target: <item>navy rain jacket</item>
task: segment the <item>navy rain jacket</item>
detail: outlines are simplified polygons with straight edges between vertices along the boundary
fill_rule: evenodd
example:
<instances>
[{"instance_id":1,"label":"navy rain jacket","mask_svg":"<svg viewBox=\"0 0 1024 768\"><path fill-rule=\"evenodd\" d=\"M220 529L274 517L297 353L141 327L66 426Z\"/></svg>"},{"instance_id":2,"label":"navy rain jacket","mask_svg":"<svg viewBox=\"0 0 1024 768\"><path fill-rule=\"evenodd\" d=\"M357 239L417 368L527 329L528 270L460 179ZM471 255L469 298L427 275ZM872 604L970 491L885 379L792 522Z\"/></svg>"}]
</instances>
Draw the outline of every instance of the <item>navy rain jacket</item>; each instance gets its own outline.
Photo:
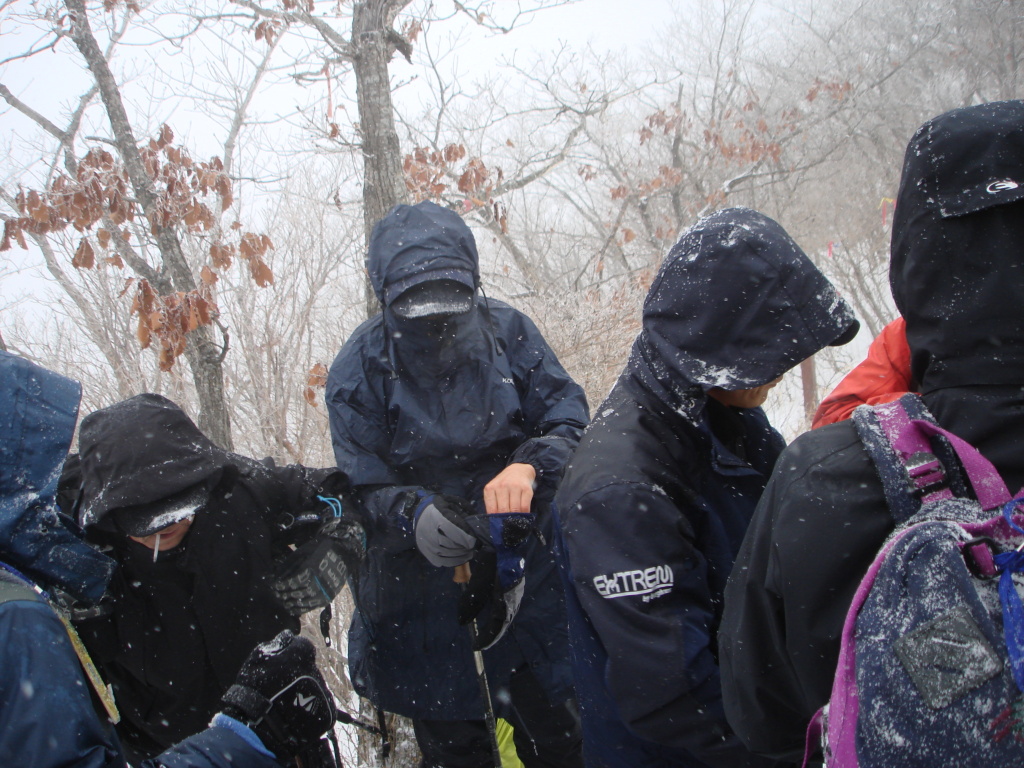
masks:
<instances>
[{"instance_id":1,"label":"navy rain jacket","mask_svg":"<svg viewBox=\"0 0 1024 768\"><path fill-rule=\"evenodd\" d=\"M1024 486L1024 284L1024 101L1003 101L954 110L924 123L908 144L893 222L889 280L895 303L905 321L913 374L926 406L943 427L969 442L997 467L1011 492ZM839 653L841 631L855 590L894 526L877 473L851 421L845 421L803 434L785 451L757 509L730 580L722 624L723 693L729 718L749 748L800 763L808 721L830 696Z\"/></svg>"},{"instance_id":2,"label":"navy rain jacket","mask_svg":"<svg viewBox=\"0 0 1024 768\"><path fill-rule=\"evenodd\" d=\"M727 408L706 395L708 388L747 389L767 384L822 348L856 331L854 315L828 282L777 223L750 209L727 209L701 220L670 251L645 301L642 328L625 369L574 454L557 497L567 557L568 606L577 694L582 710L587 768L640 768L647 766L758 765L762 761L746 751L726 722L721 699L716 637L721 615L723 590L747 525L784 443L761 409Z\"/></svg>"},{"instance_id":3,"label":"navy rain jacket","mask_svg":"<svg viewBox=\"0 0 1024 768\"><path fill-rule=\"evenodd\" d=\"M460 588L452 580L452 569L431 566L416 549L408 513L410 493L422 489L464 497L483 510L482 488L510 463L530 463L537 471L537 486L532 508L547 543L551 543L550 503L565 464L589 419L584 392L567 374L531 320L504 303L479 299L471 311L452 320L455 340L444 345L420 324L404 322L386 307L403 289L423 280L454 277L479 285L478 256L471 232L457 215L430 202L414 206L398 206L373 229L367 264L372 284L385 310L359 327L341 349L331 368L325 392L337 465L357 487L367 510L368 555L354 585L356 608L350 633L350 674L357 691L382 709L415 718L456 720L481 719L484 713L467 630L455 621ZM506 635L484 654L492 690L506 685L512 670L528 663L555 703L571 697L563 597L549 548L532 539L526 558L526 590L519 613Z\"/></svg>"},{"instance_id":4,"label":"navy rain jacket","mask_svg":"<svg viewBox=\"0 0 1024 768\"><path fill-rule=\"evenodd\" d=\"M80 396L79 384L0 350L0 483L0 692L0 765L39 768L106 768L125 765L119 742L109 722L95 710L88 683L65 628L39 589L58 587L87 602L100 599L115 563L79 540L77 525L57 512L54 500L62 466L73 435ZM213 727L187 740L140 768L226 768L243 765L253 768L272 768L279 764L226 727Z\"/></svg>"}]
</instances>

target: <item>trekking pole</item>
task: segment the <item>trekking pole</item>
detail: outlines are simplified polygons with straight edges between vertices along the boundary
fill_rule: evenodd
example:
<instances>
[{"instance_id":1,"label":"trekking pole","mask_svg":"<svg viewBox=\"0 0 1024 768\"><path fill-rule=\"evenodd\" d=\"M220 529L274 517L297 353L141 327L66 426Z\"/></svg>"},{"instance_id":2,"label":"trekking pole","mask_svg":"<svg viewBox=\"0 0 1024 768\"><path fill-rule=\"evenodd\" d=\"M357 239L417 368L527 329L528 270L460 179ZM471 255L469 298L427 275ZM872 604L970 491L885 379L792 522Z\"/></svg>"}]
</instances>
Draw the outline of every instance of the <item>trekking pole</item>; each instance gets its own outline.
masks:
<instances>
[{"instance_id":1,"label":"trekking pole","mask_svg":"<svg viewBox=\"0 0 1024 768\"><path fill-rule=\"evenodd\" d=\"M485 710L485 720L492 752L492 758L495 768L502 768L502 762L497 737L496 722L482 651L474 649L473 654L476 671ZM461 585L464 590L470 579L471 573L468 562L455 567L453 580ZM471 643L475 644L477 639L477 625L474 618L468 628L471 636Z\"/></svg>"},{"instance_id":2,"label":"trekking pole","mask_svg":"<svg viewBox=\"0 0 1024 768\"><path fill-rule=\"evenodd\" d=\"M380 727L361 721L351 714L336 707L335 712L336 720L341 723L351 725L387 740L387 736L384 730Z\"/></svg>"}]
</instances>

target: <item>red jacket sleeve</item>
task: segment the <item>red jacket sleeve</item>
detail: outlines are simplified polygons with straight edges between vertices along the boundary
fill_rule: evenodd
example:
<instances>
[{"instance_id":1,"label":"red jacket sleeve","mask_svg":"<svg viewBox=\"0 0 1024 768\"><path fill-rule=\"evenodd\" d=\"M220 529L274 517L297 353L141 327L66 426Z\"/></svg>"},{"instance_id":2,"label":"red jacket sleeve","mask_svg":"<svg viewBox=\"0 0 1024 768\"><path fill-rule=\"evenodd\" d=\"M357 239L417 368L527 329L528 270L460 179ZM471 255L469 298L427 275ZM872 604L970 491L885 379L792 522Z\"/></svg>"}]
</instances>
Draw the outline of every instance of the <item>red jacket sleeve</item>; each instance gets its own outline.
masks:
<instances>
[{"instance_id":1,"label":"red jacket sleeve","mask_svg":"<svg viewBox=\"0 0 1024 768\"><path fill-rule=\"evenodd\" d=\"M857 365L819 405L812 422L812 429L848 419L856 407L863 404L873 405L892 401L911 390L910 353L906 338L905 320L898 318L886 326L870 345L867 356L864 361Z\"/></svg>"}]
</instances>

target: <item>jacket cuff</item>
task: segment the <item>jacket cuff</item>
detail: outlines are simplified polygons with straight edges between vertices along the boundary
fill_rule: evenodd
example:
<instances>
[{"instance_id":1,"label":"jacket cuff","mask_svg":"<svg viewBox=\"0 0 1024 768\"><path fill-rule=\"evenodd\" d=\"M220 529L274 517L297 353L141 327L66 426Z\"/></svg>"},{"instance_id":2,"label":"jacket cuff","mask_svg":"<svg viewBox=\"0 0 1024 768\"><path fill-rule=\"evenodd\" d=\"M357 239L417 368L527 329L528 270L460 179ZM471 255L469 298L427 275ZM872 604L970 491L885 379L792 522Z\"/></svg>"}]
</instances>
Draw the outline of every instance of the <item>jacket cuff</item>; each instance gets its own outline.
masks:
<instances>
[{"instance_id":1,"label":"jacket cuff","mask_svg":"<svg viewBox=\"0 0 1024 768\"><path fill-rule=\"evenodd\" d=\"M238 720L222 713L217 713L213 718L209 727L221 727L232 731L258 752L276 760L276 755L268 750L253 730Z\"/></svg>"}]
</instances>

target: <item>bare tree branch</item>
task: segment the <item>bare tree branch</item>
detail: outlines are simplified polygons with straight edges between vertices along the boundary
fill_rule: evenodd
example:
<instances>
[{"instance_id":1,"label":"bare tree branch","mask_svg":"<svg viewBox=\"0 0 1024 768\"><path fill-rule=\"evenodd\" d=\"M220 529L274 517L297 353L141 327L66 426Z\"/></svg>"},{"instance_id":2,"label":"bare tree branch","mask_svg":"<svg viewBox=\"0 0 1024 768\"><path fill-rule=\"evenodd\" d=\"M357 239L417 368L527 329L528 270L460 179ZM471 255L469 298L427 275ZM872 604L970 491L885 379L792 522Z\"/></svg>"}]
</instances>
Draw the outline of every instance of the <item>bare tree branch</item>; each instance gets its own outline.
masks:
<instances>
[{"instance_id":1,"label":"bare tree branch","mask_svg":"<svg viewBox=\"0 0 1024 768\"><path fill-rule=\"evenodd\" d=\"M147 172L115 79L92 33L84 0L64 0L72 18L71 36L95 79L123 162L136 196L145 213L155 237L162 261L177 289L184 292L194 292L197 287L175 229L162 223L155 189ZM191 367L200 401L199 426L215 443L228 450L232 447L229 415L224 397L224 384L220 347L213 342L207 327L201 325L188 335L185 353Z\"/></svg>"}]
</instances>

